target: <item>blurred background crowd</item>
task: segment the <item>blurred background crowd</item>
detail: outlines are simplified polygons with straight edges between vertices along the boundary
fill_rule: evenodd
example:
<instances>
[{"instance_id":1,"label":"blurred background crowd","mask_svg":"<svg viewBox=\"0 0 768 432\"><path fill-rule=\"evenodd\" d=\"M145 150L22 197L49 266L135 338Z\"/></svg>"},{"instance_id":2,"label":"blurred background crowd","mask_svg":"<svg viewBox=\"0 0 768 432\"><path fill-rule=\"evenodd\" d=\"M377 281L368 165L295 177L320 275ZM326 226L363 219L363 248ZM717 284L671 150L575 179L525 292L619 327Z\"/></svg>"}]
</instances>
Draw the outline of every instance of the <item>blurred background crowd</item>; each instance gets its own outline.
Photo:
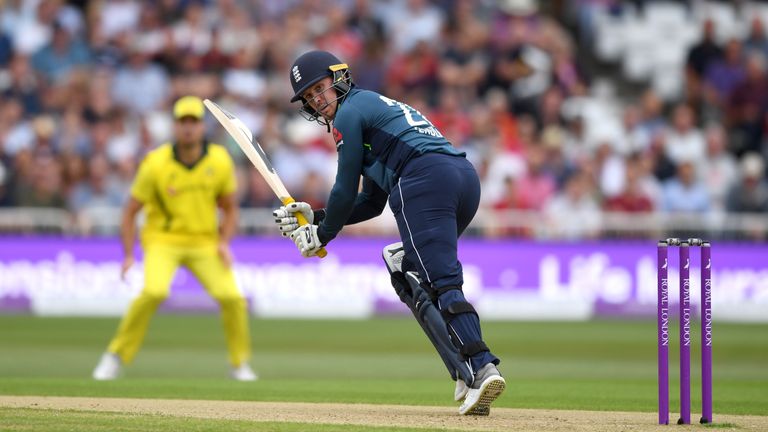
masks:
<instances>
[{"instance_id":1,"label":"blurred background crowd","mask_svg":"<svg viewBox=\"0 0 768 432\"><path fill-rule=\"evenodd\" d=\"M295 198L323 207L335 174L336 150L324 127L304 121L290 102L289 65L302 52L315 48L331 51L349 64L356 84L405 102L424 113L477 167L483 183L483 200L474 235L577 239L610 236L647 236L665 233L705 229L714 236L760 239L766 238L768 129L768 77L766 73L768 8L761 2L563 0L559 1L507 0L208 0L108 1L10 0L0 8L0 232L3 211L32 216L35 208L59 210L84 233L116 232L114 213L125 201L138 163L146 153L172 137L171 103L189 93L214 100L235 113L253 130ZM238 164L240 204L243 208L270 209L278 204L269 189L211 117L209 139L227 145ZM245 214L245 231L259 232L261 225ZM379 232L373 224L360 232ZM5 221L5 230L20 223Z\"/></svg>"}]
</instances>

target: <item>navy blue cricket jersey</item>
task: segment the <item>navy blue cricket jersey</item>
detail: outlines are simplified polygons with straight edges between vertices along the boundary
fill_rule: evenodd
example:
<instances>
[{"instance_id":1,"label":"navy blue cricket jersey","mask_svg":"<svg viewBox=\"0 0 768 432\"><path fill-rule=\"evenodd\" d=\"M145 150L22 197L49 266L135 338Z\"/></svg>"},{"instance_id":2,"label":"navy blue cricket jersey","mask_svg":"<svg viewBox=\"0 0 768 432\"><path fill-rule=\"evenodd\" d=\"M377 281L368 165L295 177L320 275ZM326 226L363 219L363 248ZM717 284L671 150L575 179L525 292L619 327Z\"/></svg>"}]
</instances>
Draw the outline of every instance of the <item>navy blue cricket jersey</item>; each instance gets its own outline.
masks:
<instances>
[{"instance_id":1,"label":"navy blue cricket jersey","mask_svg":"<svg viewBox=\"0 0 768 432\"><path fill-rule=\"evenodd\" d=\"M352 88L338 109L333 124L333 132L338 154L338 163L336 179L328 201L324 217L319 224L318 235L322 242L326 243L335 237L345 224L351 224L365 220L380 214L386 204L387 198L408 161L425 153L432 152L464 157L466 153L460 152L451 145L426 117L412 107L371 91ZM357 194L361 174L364 178L362 193Z\"/></svg>"}]
</instances>

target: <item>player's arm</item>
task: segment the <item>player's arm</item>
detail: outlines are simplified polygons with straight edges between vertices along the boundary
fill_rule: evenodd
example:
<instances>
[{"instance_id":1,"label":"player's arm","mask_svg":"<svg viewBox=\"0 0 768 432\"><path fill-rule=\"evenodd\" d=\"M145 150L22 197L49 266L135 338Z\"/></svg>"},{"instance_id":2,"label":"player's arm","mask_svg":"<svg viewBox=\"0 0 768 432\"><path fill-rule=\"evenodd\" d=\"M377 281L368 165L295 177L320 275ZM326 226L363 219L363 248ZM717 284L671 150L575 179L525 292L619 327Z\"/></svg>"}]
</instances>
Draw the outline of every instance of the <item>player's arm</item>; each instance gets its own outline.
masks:
<instances>
[{"instance_id":1,"label":"player's arm","mask_svg":"<svg viewBox=\"0 0 768 432\"><path fill-rule=\"evenodd\" d=\"M388 194L370 179L364 177L362 190L357 196L351 213L345 225L351 225L371 219L381 214L387 202ZM313 220L316 225L325 220L326 208L312 210Z\"/></svg>"},{"instance_id":2,"label":"player's arm","mask_svg":"<svg viewBox=\"0 0 768 432\"><path fill-rule=\"evenodd\" d=\"M233 257L229 245L237 230L239 217L239 209L236 198L237 183L236 179L234 163L226 152L223 161L225 175L224 176L217 192L216 202L221 211L219 231L219 236L218 253L226 266L230 266L233 261Z\"/></svg>"},{"instance_id":3,"label":"player's arm","mask_svg":"<svg viewBox=\"0 0 768 432\"><path fill-rule=\"evenodd\" d=\"M236 202L235 193L224 195L217 198L217 204L221 211L221 215L220 234L218 250L219 254L226 266L230 266L233 261L233 257L229 245L237 230L237 225L239 218L239 209Z\"/></svg>"},{"instance_id":4,"label":"player's arm","mask_svg":"<svg viewBox=\"0 0 768 432\"><path fill-rule=\"evenodd\" d=\"M229 243L236 233L239 216L239 209L237 205L235 194L234 193L217 197L217 204L221 211L220 238L220 243Z\"/></svg>"},{"instance_id":5,"label":"player's arm","mask_svg":"<svg viewBox=\"0 0 768 432\"><path fill-rule=\"evenodd\" d=\"M351 225L371 219L381 214L387 202L388 194L374 182L368 178L364 178L362 191L357 195L353 209L345 225ZM322 222L325 217L325 209L313 209L313 220L316 225Z\"/></svg>"},{"instance_id":6,"label":"player's arm","mask_svg":"<svg viewBox=\"0 0 768 432\"><path fill-rule=\"evenodd\" d=\"M339 233L349 218L354 208L358 192L359 180L362 172L363 158L363 148L362 127L365 119L357 109L351 107L343 112L343 116L337 116L334 126L341 134L342 139L337 144L338 154L338 164L335 182L330 194L325 212L325 217L318 225L318 238L324 246Z\"/></svg>"},{"instance_id":7,"label":"player's arm","mask_svg":"<svg viewBox=\"0 0 768 432\"><path fill-rule=\"evenodd\" d=\"M345 225L355 224L371 219L380 215L387 203L388 194L382 189L371 179L365 178L363 181L363 186L362 190L357 196L354 207Z\"/></svg>"},{"instance_id":8,"label":"player's arm","mask_svg":"<svg viewBox=\"0 0 768 432\"><path fill-rule=\"evenodd\" d=\"M120 228L121 239L124 259L121 268L121 276L124 280L127 272L134 263L134 246L136 235L136 226L135 222L136 216L143 207L143 203L131 195L123 209Z\"/></svg>"},{"instance_id":9,"label":"player's arm","mask_svg":"<svg viewBox=\"0 0 768 432\"><path fill-rule=\"evenodd\" d=\"M136 216L146 203L152 200L156 193L155 188L151 158L149 155L140 165L138 171L131 187L130 195L127 202L124 207L121 222L121 239L124 256L121 273L123 279L134 262L134 244L136 236Z\"/></svg>"}]
</instances>

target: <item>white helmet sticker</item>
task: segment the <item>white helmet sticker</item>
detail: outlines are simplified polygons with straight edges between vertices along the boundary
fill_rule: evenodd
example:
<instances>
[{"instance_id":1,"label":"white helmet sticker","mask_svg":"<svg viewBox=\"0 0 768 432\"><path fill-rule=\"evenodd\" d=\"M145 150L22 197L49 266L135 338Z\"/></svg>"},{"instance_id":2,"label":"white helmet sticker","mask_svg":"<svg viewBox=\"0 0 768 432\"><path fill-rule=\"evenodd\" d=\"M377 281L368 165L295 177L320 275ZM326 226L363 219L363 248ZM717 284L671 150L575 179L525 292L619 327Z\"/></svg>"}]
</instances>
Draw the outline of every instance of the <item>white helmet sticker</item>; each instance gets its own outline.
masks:
<instances>
[{"instance_id":1,"label":"white helmet sticker","mask_svg":"<svg viewBox=\"0 0 768 432\"><path fill-rule=\"evenodd\" d=\"M292 72L295 82L297 82L298 83L301 79L302 78L300 73L299 70L298 65L297 65L292 68Z\"/></svg>"}]
</instances>

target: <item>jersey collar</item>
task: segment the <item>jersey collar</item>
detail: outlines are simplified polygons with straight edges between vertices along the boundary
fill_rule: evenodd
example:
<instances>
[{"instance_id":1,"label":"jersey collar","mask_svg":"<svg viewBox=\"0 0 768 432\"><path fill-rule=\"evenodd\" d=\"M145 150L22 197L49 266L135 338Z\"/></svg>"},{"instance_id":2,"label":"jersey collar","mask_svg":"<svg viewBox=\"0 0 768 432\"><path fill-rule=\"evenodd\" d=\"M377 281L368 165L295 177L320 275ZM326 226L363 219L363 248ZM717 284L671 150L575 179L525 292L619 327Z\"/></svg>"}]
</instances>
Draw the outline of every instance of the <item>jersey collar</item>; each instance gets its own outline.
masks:
<instances>
[{"instance_id":1,"label":"jersey collar","mask_svg":"<svg viewBox=\"0 0 768 432\"><path fill-rule=\"evenodd\" d=\"M209 142L206 140L204 140L201 154L199 158L191 164L187 164L181 161L178 155L176 142L173 143L172 147L174 159L180 164L185 167L189 170L191 170L203 159L204 159L208 152Z\"/></svg>"}]
</instances>

